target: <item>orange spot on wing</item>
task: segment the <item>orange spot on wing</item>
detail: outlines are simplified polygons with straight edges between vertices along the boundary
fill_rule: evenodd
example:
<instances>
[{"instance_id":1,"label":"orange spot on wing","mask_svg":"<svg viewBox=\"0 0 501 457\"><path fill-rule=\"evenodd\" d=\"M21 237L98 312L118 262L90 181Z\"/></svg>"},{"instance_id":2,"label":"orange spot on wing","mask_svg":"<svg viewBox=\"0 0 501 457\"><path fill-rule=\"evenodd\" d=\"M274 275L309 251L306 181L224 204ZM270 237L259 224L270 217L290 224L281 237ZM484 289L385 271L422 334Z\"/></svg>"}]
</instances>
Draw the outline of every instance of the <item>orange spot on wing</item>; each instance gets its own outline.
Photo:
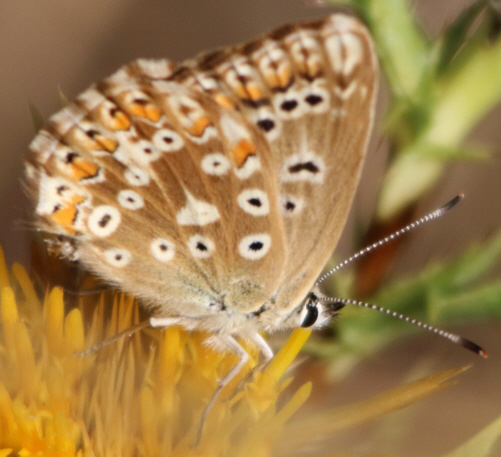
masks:
<instances>
[{"instance_id":1,"label":"orange spot on wing","mask_svg":"<svg viewBox=\"0 0 501 457\"><path fill-rule=\"evenodd\" d=\"M259 87L255 84L248 84L247 89L248 94L249 98L255 101L260 99L263 98L263 93Z\"/></svg>"},{"instance_id":2,"label":"orange spot on wing","mask_svg":"<svg viewBox=\"0 0 501 457\"><path fill-rule=\"evenodd\" d=\"M127 111L131 114L138 117L142 117L147 119L153 122L157 122L160 118L161 114L157 107L150 103L142 104L138 103L134 103L128 107Z\"/></svg>"},{"instance_id":3,"label":"orange spot on wing","mask_svg":"<svg viewBox=\"0 0 501 457\"><path fill-rule=\"evenodd\" d=\"M321 71L321 67L318 61L317 62L316 60L306 65L306 72L310 78L314 78L319 75Z\"/></svg>"},{"instance_id":4,"label":"orange spot on wing","mask_svg":"<svg viewBox=\"0 0 501 457\"><path fill-rule=\"evenodd\" d=\"M232 109L236 108L235 107L235 105L231 99L227 96L223 94L217 94L215 97L216 102L221 106Z\"/></svg>"},{"instance_id":5,"label":"orange spot on wing","mask_svg":"<svg viewBox=\"0 0 501 457\"><path fill-rule=\"evenodd\" d=\"M69 198L69 202L66 204L74 205L78 206L86 200L86 197L81 195L75 194L74 194Z\"/></svg>"},{"instance_id":6,"label":"orange spot on wing","mask_svg":"<svg viewBox=\"0 0 501 457\"><path fill-rule=\"evenodd\" d=\"M249 82L246 84L242 84L235 87L234 90L237 96L241 99L245 100L256 101L260 100L265 97L263 92L259 86L255 83Z\"/></svg>"},{"instance_id":7,"label":"orange spot on wing","mask_svg":"<svg viewBox=\"0 0 501 457\"><path fill-rule=\"evenodd\" d=\"M242 139L238 144L232 151L235 163L237 168L241 168L245 163L248 157L255 154L255 145L246 139Z\"/></svg>"},{"instance_id":8,"label":"orange spot on wing","mask_svg":"<svg viewBox=\"0 0 501 457\"><path fill-rule=\"evenodd\" d=\"M74 228L75 221L79 211L78 206L86 200L86 197L75 193L66 198L58 204L60 207L53 212L50 216L52 222L60 226L69 234L74 234L78 231Z\"/></svg>"},{"instance_id":9,"label":"orange spot on wing","mask_svg":"<svg viewBox=\"0 0 501 457\"><path fill-rule=\"evenodd\" d=\"M280 87L287 87L292 77L291 71L290 67L286 67L281 70L277 75L277 77L279 81Z\"/></svg>"},{"instance_id":10,"label":"orange spot on wing","mask_svg":"<svg viewBox=\"0 0 501 457\"><path fill-rule=\"evenodd\" d=\"M99 170L99 166L95 163L80 159L74 161L72 167L73 177L75 180L79 180L87 178L96 176Z\"/></svg>"},{"instance_id":11,"label":"orange spot on wing","mask_svg":"<svg viewBox=\"0 0 501 457\"><path fill-rule=\"evenodd\" d=\"M149 120L153 122L157 122L160 118L161 114L158 108L151 104L145 107L146 115L146 116Z\"/></svg>"},{"instance_id":12,"label":"orange spot on wing","mask_svg":"<svg viewBox=\"0 0 501 457\"><path fill-rule=\"evenodd\" d=\"M278 72L271 72L267 75L266 80L270 87L275 88L284 88L288 86L292 77L291 72L289 67L287 67Z\"/></svg>"},{"instance_id":13,"label":"orange spot on wing","mask_svg":"<svg viewBox=\"0 0 501 457\"><path fill-rule=\"evenodd\" d=\"M112 153L116 150L118 146L118 142L109 138L100 135L96 137L96 139L99 145L99 149L103 149L110 153Z\"/></svg>"},{"instance_id":14,"label":"orange spot on wing","mask_svg":"<svg viewBox=\"0 0 501 457\"><path fill-rule=\"evenodd\" d=\"M202 117L197 118L193 125L189 130L188 128L188 133L193 136L200 137L203 135L207 127L211 125L211 122L209 118L205 116L200 116Z\"/></svg>"},{"instance_id":15,"label":"orange spot on wing","mask_svg":"<svg viewBox=\"0 0 501 457\"><path fill-rule=\"evenodd\" d=\"M94 133L91 137L87 132L83 131L80 127L76 126L70 130L68 134L67 139L68 144L76 144L85 149L92 151L96 151L105 150L110 153L115 151L118 146L118 142L106 137L99 133Z\"/></svg>"},{"instance_id":16,"label":"orange spot on wing","mask_svg":"<svg viewBox=\"0 0 501 457\"><path fill-rule=\"evenodd\" d=\"M69 205L59 209L51 215L51 218L54 223L61 226L69 233L75 233L76 231L73 225L75 221L76 217L78 213L78 209L73 205Z\"/></svg>"},{"instance_id":17,"label":"orange spot on wing","mask_svg":"<svg viewBox=\"0 0 501 457\"><path fill-rule=\"evenodd\" d=\"M125 113L124 113L120 111L116 112L113 118L114 121L112 127L116 130L126 130L130 127L131 123L130 119L128 117Z\"/></svg>"},{"instance_id":18,"label":"orange spot on wing","mask_svg":"<svg viewBox=\"0 0 501 457\"><path fill-rule=\"evenodd\" d=\"M238 97L242 99L248 99L249 97L248 93L245 86L243 85L239 85L235 87L234 88L235 92Z\"/></svg>"}]
</instances>

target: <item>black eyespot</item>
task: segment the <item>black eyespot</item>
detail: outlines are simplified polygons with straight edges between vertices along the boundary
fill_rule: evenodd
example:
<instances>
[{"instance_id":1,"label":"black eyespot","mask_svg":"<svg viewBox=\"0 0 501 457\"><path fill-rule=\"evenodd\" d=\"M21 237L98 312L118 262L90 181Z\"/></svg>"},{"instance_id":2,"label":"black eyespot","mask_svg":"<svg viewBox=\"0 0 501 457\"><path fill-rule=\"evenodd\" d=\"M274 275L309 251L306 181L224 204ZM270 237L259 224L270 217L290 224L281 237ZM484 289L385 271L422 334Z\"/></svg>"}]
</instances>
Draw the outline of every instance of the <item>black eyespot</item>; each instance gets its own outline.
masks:
<instances>
[{"instance_id":1,"label":"black eyespot","mask_svg":"<svg viewBox=\"0 0 501 457\"><path fill-rule=\"evenodd\" d=\"M111 215L107 214L106 214L98 221L98 225L103 228L108 224L111 219Z\"/></svg>"},{"instance_id":2,"label":"black eyespot","mask_svg":"<svg viewBox=\"0 0 501 457\"><path fill-rule=\"evenodd\" d=\"M289 112L293 110L298 106L298 102L295 100L286 100L280 106L282 110L287 111Z\"/></svg>"},{"instance_id":3,"label":"black eyespot","mask_svg":"<svg viewBox=\"0 0 501 457\"><path fill-rule=\"evenodd\" d=\"M122 255L120 254L116 254L115 256L115 260L119 261L122 260Z\"/></svg>"},{"instance_id":4,"label":"black eyespot","mask_svg":"<svg viewBox=\"0 0 501 457\"><path fill-rule=\"evenodd\" d=\"M262 205L262 203L260 199L258 198L250 198L252 199L248 199L249 204L253 205L251 206L261 207Z\"/></svg>"},{"instance_id":5,"label":"black eyespot","mask_svg":"<svg viewBox=\"0 0 501 457\"><path fill-rule=\"evenodd\" d=\"M287 201L285 205L285 209L290 212L294 211L294 210L296 206L292 201Z\"/></svg>"},{"instance_id":6,"label":"black eyespot","mask_svg":"<svg viewBox=\"0 0 501 457\"><path fill-rule=\"evenodd\" d=\"M254 241L249 245L249 249L253 251L258 251L262 249L264 245L262 242L258 241Z\"/></svg>"},{"instance_id":7,"label":"black eyespot","mask_svg":"<svg viewBox=\"0 0 501 457\"><path fill-rule=\"evenodd\" d=\"M64 185L61 185L56 188L56 191L58 195L62 195L64 191L68 190L68 187Z\"/></svg>"},{"instance_id":8,"label":"black eyespot","mask_svg":"<svg viewBox=\"0 0 501 457\"><path fill-rule=\"evenodd\" d=\"M310 301L306 306L306 314L300 326L304 328L310 327L316 323L318 316L318 309L316 305Z\"/></svg>"},{"instance_id":9,"label":"black eyespot","mask_svg":"<svg viewBox=\"0 0 501 457\"><path fill-rule=\"evenodd\" d=\"M164 244L160 244L159 247L160 250L165 252L166 250L167 252L168 246Z\"/></svg>"},{"instance_id":10,"label":"black eyespot","mask_svg":"<svg viewBox=\"0 0 501 457\"><path fill-rule=\"evenodd\" d=\"M318 173L320 170L318 166L314 163L312 161L308 161L310 162L298 163L289 167L288 169L290 173L298 173L305 170L311 173Z\"/></svg>"},{"instance_id":11,"label":"black eyespot","mask_svg":"<svg viewBox=\"0 0 501 457\"><path fill-rule=\"evenodd\" d=\"M66 155L65 159L66 163L70 164L71 163L72 163L75 158L79 156L79 154L75 152L70 152Z\"/></svg>"},{"instance_id":12,"label":"black eyespot","mask_svg":"<svg viewBox=\"0 0 501 457\"><path fill-rule=\"evenodd\" d=\"M259 127L266 132L268 132L272 130L275 126L275 122L273 120L269 119L262 119L257 122L258 127Z\"/></svg>"},{"instance_id":13,"label":"black eyespot","mask_svg":"<svg viewBox=\"0 0 501 457\"><path fill-rule=\"evenodd\" d=\"M162 138L165 143L170 144L174 141L173 140L171 137L165 136Z\"/></svg>"},{"instance_id":14,"label":"black eyespot","mask_svg":"<svg viewBox=\"0 0 501 457\"><path fill-rule=\"evenodd\" d=\"M208 251L208 247L204 244L201 242L197 242L196 247L199 251Z\"/></svg>"},{"instance_id":15,"label":"black eyespot","mask_svg":"<svg viewBox=\"0 0 501 457\"><path fill-rule=\"evenodd\" d=\"M311 94L306 97L305 100L308 104L312 106L316 105L322 101L323 101L323 98L320 96L315 94Z\"/></svg>"}]
</instances>

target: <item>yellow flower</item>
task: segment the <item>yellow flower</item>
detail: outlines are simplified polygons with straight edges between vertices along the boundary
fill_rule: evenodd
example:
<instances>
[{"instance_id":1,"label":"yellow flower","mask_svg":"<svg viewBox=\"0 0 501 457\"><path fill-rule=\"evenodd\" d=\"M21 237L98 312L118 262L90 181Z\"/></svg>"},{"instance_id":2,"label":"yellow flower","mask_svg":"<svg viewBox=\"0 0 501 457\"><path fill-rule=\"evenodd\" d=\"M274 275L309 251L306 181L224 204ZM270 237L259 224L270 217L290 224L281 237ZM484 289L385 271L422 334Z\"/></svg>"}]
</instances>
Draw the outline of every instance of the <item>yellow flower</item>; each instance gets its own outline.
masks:
<instances>
[{"instance_id":1,"label":"yellow flower","mask_svg":"<svg viewBox=\"0 0 501 457\"><path fill-rule=\"evenodd\" d=\"M310 441L401 407L420 398L441 387L444 381L457 372L452 370L423 381L419 381L361 404L335 411L331 411L287 425L288 421L309 396L312 383L303 384L287 401L278 402L280 394L292 380L283 376L310 334L309 330L297 329L267 367L254 374L251 369L258 363L258 351L248 346L251 360L230 384L224 388L207 418L201 440L196 444L201 415L216 389L219 380L236 361L235 356L215 351L205 345L206 335L173 327L161 330L147 330L122 339L86 357L79 357L75 354L138 323L140 311L132 298L116 293L109 304L105 297L80 299L78 306L66 311L61 288L52 288L41 302L24 268L16 264L9 275L0 249L0 456L45 457L97 456L101 457L154 456L260 457L286 455Z\"/></svg>"},{"instance_id":2,"label":"yellow flower","mask_svg":"<svg viewBox=\"0 0 501 457\"><path fill-rule=\"evenodd\" d=\"M182 456L186 455L223 456L267 455L285 422L308 397L311 387L309 383L300 388L286 405L277 410L278 396L291 380L281 378L311 332L301 329L295 332L271 364L251 380L246 379L258 359L257 350L248 347L252 360L222 392L208 416L200 443L195 445L200 418L217 385L219 379L236 361L235 356L215 351L204 345L207 335L187 332L178 327L142 332L121 340L86 357L76 357L76 353L137 323L140 311L132 298L117 293L111 307L102 296L89 319L85 319L83 305L65 313L62 289L49 290L41 303L24 269L16 264L13 269L15 280L10 279L2 256L0 271L1 300L0 379L0 457L15 454L23 456L37 455L64 456L87 455L110 456Z\"/></svg>"}]
</instances>

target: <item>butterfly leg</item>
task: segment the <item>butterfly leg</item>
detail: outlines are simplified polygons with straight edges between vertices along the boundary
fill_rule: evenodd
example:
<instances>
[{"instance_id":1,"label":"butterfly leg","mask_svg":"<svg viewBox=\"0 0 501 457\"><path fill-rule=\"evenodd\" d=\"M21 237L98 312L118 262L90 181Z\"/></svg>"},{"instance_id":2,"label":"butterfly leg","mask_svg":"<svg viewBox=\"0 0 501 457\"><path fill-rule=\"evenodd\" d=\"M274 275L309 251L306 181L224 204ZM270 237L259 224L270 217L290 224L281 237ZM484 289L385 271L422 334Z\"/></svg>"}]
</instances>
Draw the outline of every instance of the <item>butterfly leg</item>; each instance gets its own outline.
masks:
<instances>
[{"instance_id":1,"label":"butterfly leg","mask_svg":"<svg viewBox=\"0 0 501 457\"><path fill-rule=\"evenodd\" d=\"M241 381L238 386L236 390L240 390L242 386L251 381L255 373L262 371L272 359L274 357L274 353L266 341L258 332L248 337L259 349L263 357L263 358Z\"/></svg>"},{"instance_id":2,"label":"butterfly leg","mask_svg":"<svg viewBox=\"0 0 501 457\"><path fill-rule=\"evenodd\" d=\"M90 355L119 340L125 337L130 336L139 331L151 325L150 320L146 320L139 323L135 325L129 327L115 335L100 342L96 344L85 350L79 352L75 352L74 355L78 357L85 357Z\"/></svg>"},{"instance_id":3,"label":"butterfly leg","mask_svg":"<svg viewBox=\"0 0 501 457\"><path fill-rule=\"evenodd\" d=\"M257 366L252 369L252 374L260 371L271 361L274 356L274 354L272 350L266 341L259 333L255 333L251 338L252 340L258 347L261 353L262 353L263 359Z\"/></svg>"},{"instance_id":4,"label":"butterfly leg","mask_svg":"<svg viewBox=\"0 0 501 457\"><path fill-rule=\"evenodd\" d=\"M148 327L156 328L157 327L168 327L179 323L180 318L151 318L127 328L117 334L98 343L83 351L77 352L74 355L78 357L86 357L121 339L128 336L132 336L136 332Z\"/></svg>"},{"instance_id":5,"label":"butterfly leg","mask_svg":"<svg viewBox=\"0 0 501 457\"><path fill-rule=\"evenodd\" d=\"M164 328L172 326L177 324L180 322L180 318L175 317L163 318L155 318L153 317L148 320L149 326L153 327L151 328L156 328L160 327Z\"/></svg>"},{"instance_id":6,"label":"butterfly leg","mask_svg":"<svg viewBox=\"0 0 501 457\"><path fill-rule=\"evenodd\" d=\"M228 336L218 338L221 343L238 356L238 361L219 382L219 383L211 398L202 415L198 430L197 436L196 445L200 442L205 421L208 415L221 391L242 369L249 360L249 354L244 349L233 337L228 335Z\"/></svg>"}]
</instances>

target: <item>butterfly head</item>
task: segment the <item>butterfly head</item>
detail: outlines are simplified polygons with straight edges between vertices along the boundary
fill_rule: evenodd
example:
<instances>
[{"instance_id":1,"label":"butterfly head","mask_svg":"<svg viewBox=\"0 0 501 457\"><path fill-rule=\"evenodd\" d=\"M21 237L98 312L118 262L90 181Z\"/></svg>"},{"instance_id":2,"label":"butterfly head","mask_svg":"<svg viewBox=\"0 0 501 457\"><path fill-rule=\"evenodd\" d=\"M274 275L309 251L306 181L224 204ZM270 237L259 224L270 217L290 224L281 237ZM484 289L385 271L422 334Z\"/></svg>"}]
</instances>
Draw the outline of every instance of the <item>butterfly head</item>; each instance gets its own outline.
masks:
<instances>
[{"instance_id":1,"label":"butterfly head","mask_svg":"<svg viewBox=\"0 0 501 457\"><path fill-rule=\"evenodd\" d=\"M324 326L329 323L331 319L337 315L339 310L342 309L345 305L339 302L331 303L324 303L320 300L323 296L316 287L310 292L308 294L301 304L285 319L283 326L286 327L319 328Z\"/></svg>"}]
</instances>

